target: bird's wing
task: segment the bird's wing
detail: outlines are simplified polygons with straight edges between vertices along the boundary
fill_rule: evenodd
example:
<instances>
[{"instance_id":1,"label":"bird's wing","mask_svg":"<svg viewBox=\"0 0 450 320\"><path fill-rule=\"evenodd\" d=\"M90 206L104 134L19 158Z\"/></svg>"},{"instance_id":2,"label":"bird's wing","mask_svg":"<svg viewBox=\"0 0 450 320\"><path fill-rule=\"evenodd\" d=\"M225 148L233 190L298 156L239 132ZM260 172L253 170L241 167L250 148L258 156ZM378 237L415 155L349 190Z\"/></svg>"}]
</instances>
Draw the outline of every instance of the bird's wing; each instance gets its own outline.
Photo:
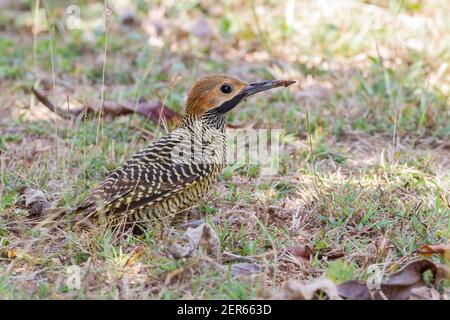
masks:
<instances>
[{"instance_id":1,"label":"bird's wing","mask_svg":"<svg viewBox=\"0 0 450 320\"><path fill-rule=\"evenodd\" d=\"M132 161L111 173L91 194L78 208L76 211L86 211L93 213L103 210L118 213L135 209L145 205L150 205L157 202L163 201L188 186L194 185L203 179L212 169L212 164L183 164L185 163L155 166L143 166L139 161Z\"/></svg>"}]
</instances>

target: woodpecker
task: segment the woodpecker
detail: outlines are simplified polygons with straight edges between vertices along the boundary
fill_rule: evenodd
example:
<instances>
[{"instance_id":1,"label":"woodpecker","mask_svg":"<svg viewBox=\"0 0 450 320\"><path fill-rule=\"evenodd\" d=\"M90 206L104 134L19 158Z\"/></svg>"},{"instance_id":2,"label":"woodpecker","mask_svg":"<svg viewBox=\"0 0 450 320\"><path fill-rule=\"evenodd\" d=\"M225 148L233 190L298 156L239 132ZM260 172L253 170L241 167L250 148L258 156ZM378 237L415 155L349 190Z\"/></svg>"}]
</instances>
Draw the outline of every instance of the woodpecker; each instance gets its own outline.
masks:
<instances>
[{"instance_id":1,"label":"woodpecker","mask_svg":"<svg viewBox=\"0 0 450 320\"><path fill-rule=\"evenodd\" d=\"M144 222L154 218L171 216L191 207L204 197L218 178L225 166L226 146L226 125L228 113L246 98L256 93L278 87L291 85L296 81L276 80L248 83L226 75L208 75L196 81L189 92L186 104L186 111L181 123L175 130L156 140L133 156L121 166L110 173L74 211L85 218L98 214L113 215L126 215L127 221Z\"/></svg>"}]
</instances>

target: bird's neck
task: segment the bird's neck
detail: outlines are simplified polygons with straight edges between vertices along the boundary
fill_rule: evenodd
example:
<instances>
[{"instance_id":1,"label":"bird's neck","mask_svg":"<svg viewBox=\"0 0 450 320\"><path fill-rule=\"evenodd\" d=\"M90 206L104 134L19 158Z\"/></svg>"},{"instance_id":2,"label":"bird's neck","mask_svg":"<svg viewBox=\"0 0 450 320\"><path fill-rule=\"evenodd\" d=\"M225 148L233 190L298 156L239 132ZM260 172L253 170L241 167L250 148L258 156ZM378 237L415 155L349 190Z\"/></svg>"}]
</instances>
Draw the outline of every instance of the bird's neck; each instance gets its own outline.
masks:
<instances>
[{"instance_id":1,"label":"bird's neck","mask_svg":"<svg viewBox=\"0 0 450 320\"><path fill-rule=\"evenodd\" d=\"M200 116L193 114L186 114L183 119L180 127L188 127L192 129L199 130L212 130L219 131L223 133L225 132L226 125L227 121L227 114L220 113L212 109Z\"/></svg>"}]
</instances>

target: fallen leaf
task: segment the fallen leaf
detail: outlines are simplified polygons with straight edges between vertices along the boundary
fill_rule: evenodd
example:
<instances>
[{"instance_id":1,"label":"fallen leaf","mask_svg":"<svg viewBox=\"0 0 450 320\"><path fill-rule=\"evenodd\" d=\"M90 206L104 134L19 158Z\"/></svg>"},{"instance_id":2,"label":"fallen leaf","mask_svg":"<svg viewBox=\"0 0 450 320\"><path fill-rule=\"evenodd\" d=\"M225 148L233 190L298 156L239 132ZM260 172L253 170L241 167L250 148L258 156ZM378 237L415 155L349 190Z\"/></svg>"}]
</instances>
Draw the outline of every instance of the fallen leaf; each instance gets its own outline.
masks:
<instances>
[{"instance_id":1,"label":"fallen leaf","mask_svg":"<svg viewBox=\"0 0 450 320\"><path fill-rule=\"evenodd\" d=\"M113 101L107 100L103 102L103 109L102 111L103 115L117 116L129 114L133 113L133 110L129 110L121 104L115 101ZM100 105L100 102L97 104Z\"/></svg>"},{"instance_id":2,"label":"fallen leaf","mask_svg":"<svg viewBox=\"0 0 450 320\"><path fill-rule=\"evenodd\" d=\"M251 129L255 126L256 122L253 120L249 120L239 124L233 124L229 123L227 124L227 128L234 129L240 129L247 130Z\"/></svg>"},{"instance_id":3,"label":"fallen leaf","mask_svg":"<svg viewBox=\"0 0 450 320\"><path fill-rule=\"evenodd\" d=\"M290 279L286 283L282 289L274 294L271 298L278 300L312 300L317 298L317 294L321 292L325 293L329 299L334 300L342 300L338 292L336 285L330 280L326 278L320 278L308 283L301 282L297 280Z\"/></svg>"},{"instance_id":4,"label":"fallen leaf","mask_svg":"<svg viewBox=\"0 0 450 320\"><path fill-rule=\"evenodd\" d=\"M433 244L435 245L429 244L424 244L415 252L426 256L430 256L433 254L439 254L446 260L450 260L450 243L446 243L448 244Z\"/></svg>"},{"instance_id":5,"label":"fallen leaf","mask_svg":"<svg viewBox=\"0 0 450 320\"><path fill-rule=\"evenodd\" d=\"M340 258L344 256L345 256L345 252L342 250L337 250L333 251L329 250L321 250L317 255L319 259L326 258L326 260L332 260Z\"/></svg>"},{"instance_id":6,"label":"fallen leaf","mask_svg":"<svg viewBox=\"0 0 450 320\"><path fill-rule=\"evenodd\" d=\"M13 259L17 257L17 252L14 250L7 250L6 253L6 257L9 259Z\"/></svg>"},{"instance_id":7,"label":"fallen leaf","mask_svg":"<svg viewBox=\"0 0 450 320\"><path fill-rule=\"evenodd\" d=\"M144 250L143 247L138 246L136 247L135 247L131 253L131 254L125 265L126 266L132 266L137 260L140 257L144 254Z\"/></svg>"},{"instance_id":8,"label":"fallen leaf","mask_svg":"<svg viewBox=\"0 0 450 320\"><path fill-rule=\"evenodd\" d=\"M42 215L45 211L51 207L49 202L42 191L31 187L25 187L20 190L25 199L25 205L28 209L30 216L38 216Z\"/></svg>"},{"instance_id":9,"label":"fallen leaf","mask_svg":"<svg viewBox=\"0 0 450 320\"><path fill-rule=\"evenodd\" d=\"M182 120L182 116L178 113L165 106L160 100L154 100L149 102L142 98L136 103L129 101L119 102L107 100L102 103L98 100L95 100L89 104L84 108L74 108L68 109L59 107L54 104L46 97L44 93L39 92L36 88L32 87L31 90L40 102L50 110L64 119L69 120L74 120L82 114L99 113L101 104L102 108L102 115L117 116L124 115L133 113L137 113L151 120L156 123L158 123L163 119L174 124L175 126L180 124Z\"/></svg>"},{"instance_id":10,"label":"fallen leaf","mask_svg":"<svg viewBox=\"0 0 450 320\"><path fill-rule=\"evenodd\" d=\"M35 258L29 254L26 250L20 248L16 248L14 249L8 249L4 251L0 251L0 255L5 257L9 259L22 259L33 264L39 264L43 262L43 259L37 258Z\"/></svg>"},{"instance_id":11,"label":"fallen leaf","mask_svg":"<svg viewBox=\"0 0 450 320\"><path fill-rule=\"evenodd\" d=\"M220 244L219 239L216 234L212 228L209 224L204 223L196 228L191 228L186 231L183 236L174 243L169 246L169 251L173 258L177 259L187 257L193 256L196 252L199 247L203 247L206 249L206 253L213 256L218 256L220 253Z\"/></svg>"},{"instance_id":12,"label":"fallen leaf","mask_svg":"<svg viewBox=\"0 0 450 320\"><path fill-rule=\"evenodd\" d=\"M167 107L162 102L158 100L154 100L149 102L142 98L136 103L129 101L118 102L109 100L104 101L102 111L104 115L117 116L130 114L137 113L151 120L156 123L160 122L163 119L176 125L180 124L182 119L181 115ZM98 103L95 103L91 106L89 108L91 112L98 112L97 107L93 107L100 104L99 100Z\"/></svg>"},{"instance_id":13,"label":"fallen leaf","mask_svg":"<svg viewBox=\"0 0 450 320\"><path fill-rule=\"evenodd\" d=\"M260 273L261 269L260 265L256 263L249 263L243 262L245 263L240 263L232 264L231 267L231 272L233 277L239 277L248 276L255 273Z\"/></svg>"},{"instance_id":14,"label":"fallen leaf","mask_svg":"<svg viewBox=\"0 0 450 320\"><path fill-rule=\"evenodd\" d=\"M159 100L155 100L148 102L145 100L141 99L136 106L129 103L124 103L123 106L126 109L139 114L145 117L150 119L154 122L157 123L164 119L177 125L181 123L182 117L181 115L167 107Z\"/></svg>"},{"instance_id":15,"label":"fallen leaf","mask_svg":"<svg viewBox=\"0 0 450 320\"><path fill-rule=\"evenodd\" d=\"M301 246L288 246L287 248L287 252L295 256L295 257L299 257L305 259L309 259L314 253L313 249L309 246L307 245Z\"/></svg>"},{"instance_id":16,"label":"fallen leaf","mask_svg":"<svg viewBox=\"0 0 450 320\"><path fill-rule=\"evenodd\" d=\"M298 245L300 246L289 246L286 248L286 252L292 254L293 256L305 259L308 259L315 254L314 249L307 245L301 246L303 245ZM319 259L326 258L326 260L330 260L337 259L345 255L346 254L342 251L332 251L325 249L326 250L321 250L317 252L317 256Z\"/></svg>"},{"instance_id":17,"label":"fallen leaf","mask_svg":"<svg viewBox=\"0 0 450 320\"><path fill-rule=\"evenodd\" d=\"M347 299L366 300L376 299L377 300L385 299L394 300L406 300L410 298L412 289L427 286L423 277L423 272L430 270L433 274L435 283L448 274L440 269L439 266L428 260L418 260L409 264L399 271L391 275L385 283L381 283L378 290L375 287L372 291L364 282L354 280L345 282L338 286L338 291L341 296Z\"/></svg>"}]
</instances>

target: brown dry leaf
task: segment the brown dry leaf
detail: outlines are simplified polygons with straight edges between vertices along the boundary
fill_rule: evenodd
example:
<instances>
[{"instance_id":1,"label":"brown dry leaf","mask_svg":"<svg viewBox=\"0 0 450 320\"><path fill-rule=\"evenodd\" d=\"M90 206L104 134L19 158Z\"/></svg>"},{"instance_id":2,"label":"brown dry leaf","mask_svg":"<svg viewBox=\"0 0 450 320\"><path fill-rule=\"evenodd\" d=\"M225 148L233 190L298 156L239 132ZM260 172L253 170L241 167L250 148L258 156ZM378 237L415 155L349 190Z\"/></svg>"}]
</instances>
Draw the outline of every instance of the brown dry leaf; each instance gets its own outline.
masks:
<instances>
[{"instance_id":1,"label":"brown dry leaf","mask_svg":"<svg viewBox=\"0 0 450 320\"><path fill-rule=\"evenodd\" d=\"M399 271L391 275L385 283L380 284L380 290L370 290L366 283L354 280L343 283L338 286L339 294L346 299L367 300L374 299L379 300L383 299L396 300L406 300L410 298L412 289L419 288L426 286L423 276L423 272L430 270L433 274L434 278L434 282L436 282L448 275L443 271L437 272L440 270L439 266L428 260L418 260L409 264Z\"/></svg>"},{"instance_id":2,"label":"brown dry leaf","mask_svg":"<svg viewBox=\"0 0 450 320\"><path fill-rule=\"evenodd\" d=\"M307 245L301 246L303 245L298 245L300 246L288 246L286 249L287 253L289 253L296 257L302 258L304 259L308 259L315 254L314 249ZM345 255L345 254L342 250L332 251L328 250L324 249L326 250L321 250L317 253L317 257L320 259L324 258L328 260L338 259L339 258Z\"/></svg>"},{"instance_id":3,"label":"brown dry leaf","mask_svg":"<svg viewBox=\"0 0 450 320\"><path fill-rule=\"evenodd\" d=\"M234 129L242 129L247 130L251 129L255 126L256 122L253 120L249 120L239 124L233 124L229 123L227 124L227 128Z\"/></svg>"},{"instance_id":4,"label":"brown dry leaf","mask_svg":"<svg viewBox=\"0 0 450 320\"><path fill-rule=\"evenodd\" d=\"M319 259L323 259L330 260L338 259L344 256L345 256L345 252L342 250L331 250L327 249L329 250L321 250L317 255Z\"/></svg>"},{"instance_id":5,"label":"brown dry leaf","mask_svg":"<svg viewBox=\"0 0 450 320\"><path fill-rule=\"evenodd\" d=\"M209 224L204 223L196 228L191 228L186 231L183 236L174 243L169 246L169 251L172 257L176 259L193 256L199 247L205 247L207 254L214 256L218 256L220 253L220 244L219 239L216 234L212 228Z\"/></svg>"},{"instance_id":6,"label":"brown dry leaf","mask_svg":"<svg viewBox=\"0 0 450 320\"><path fill-rule=\"evenodd\" d=\"M25 205L29 210L29 214L32 216L41 216L45 211L51 207L49 202L42 191L31 187L23 187L20 191L23 196L24 196L25 200Z\"/></svg>"},{"instance_id":7,"label":"brown dry leaf","mask_svg":"<svg viewBox=\"0 0 450 320\"><path fill-rule=\"evenodd\" d=\"M313 281L309 283L304 283L297 280L290 279L286 283L281 291L275 293L270 299L293 300L312 300L317 298L317 293L322 292L326 294L329 299L334 300L342 300L338 292L336 285L330 280L326 278L320 278Z\"/></svg>"},{"instance_id":8,"label":"brown dry leaf","mask_svg":"<svg viewBox=\"0 0 450 320\"><path fill-rule=\"evenodd\" d=\"M6 257L9 259L15 259L17 257L17 253L14 249L12 250L7 250L6 253Z\"/></svg>"},{"instance_id":9,"label":"brown dry leaf","mask_svg":"<svg viewBox=\"0 0 450 320\"><path fill-rule=\"evenodd\" d=\"M123 106L126 109L139 114L145 117L150 119L156 123L160 122L160 118L173 123L173 124L177 125L181 123L182 117L181 115L167 107L159 100L155 100L148 102L141 98L139 102L136 107L129 103L124 103Z\"/></svg>"},{"instance_id":10,"label":"brown dry leaf","mask_svg":"<svg viewBox=\"0 0 450 320\"><path fill-rule=\"evenodd\" d=\"M132 266L137 260L140 257L144 254L144 250L143 247L139 246L136 246L132 251L130 256L125 265L126 266Z\"/></svg>"},{"instance_id":11,"label":"brown dry leaf","mask_svg":"<svg viewBox=\"0 0 450 320\"><path fill-rule=\"evenodd\" d=\"M133 111L126 108L121 104L115 101L107 100L103 102L103 108L102 112L104 115L117 116L129 114L133 112ZM91 111L96 109L94 107L90 107ZM97 104L100 105L100 104L101 103ZM97 111L98 110L94 111L97 112Z\"/></svg>"},{"instance_id":12,"label":"brown dry leaf","mask_svg":"<svg viewBox=\"0 0 450 320\"><path fill-rule=\"evenodd\" d=\"M415 252L426 256L430 256L433 254L439 254L446 260L450 260L450 242L446 244L433 244L435 245L428 244L424 244Z\"/></svg>"},{"instance_id":13,"label":"brown dry leaf","mask_svg":"<svg viewBox=\"0 0 450 320\"><path fill-rule=\"evenodd\" d=\"M249 263L245 262L243 263L238 263L231 265L231 269L232 277L239 277L248 276L255 273L260 273L261 269L260 265L256 263Z\"/></svg>"},{"instance_id":14,"label":"brown dry leaf","mask_svg":"<svg viewBox=\"0 0 450 320\"><path fill-rule=\"evenodd\" d=\"M8 249L4 251L0 251L0 255L4 256L5 258L12 259L22 259L32 264L39 264L43 262L43 259L39 258L35 258L31 255L25 250L21 248L17 248L13 249Z\"/></svg>"},{"instance_id":15,"label":"brown dry leaf","mask_svg":"<svg viewBox=\"0 0 450 320\"><path fill-rule=\"evenodd\" d=\"M167 107L162 102L158 100L154 100L149 102L142 98L136 104L132 102L128 101L120 102L112 101L108 100L103 103L103 111L102 111L104 115L117 116L129 114L133 113L137 113L151 120L156 123L160 122L163 119L176 125L180 124L182 119L181 115ZM95 107L90 107L90 111L97 112Z\"/></svg>"},{"instance_id":16,"label":"brown dry leaf","mask_svg":"<svg viewBox=\"0 0 450 320\"><path fill-rule=\"evenodd\" d=\"M305 246L300 245L298 246L289 246L286 248L288 253L289 253L295 256L295 257L299 257L305 259L309 259L314 253L313 249L308 245L303 245Z\"/></svg>"}]
</instances>

